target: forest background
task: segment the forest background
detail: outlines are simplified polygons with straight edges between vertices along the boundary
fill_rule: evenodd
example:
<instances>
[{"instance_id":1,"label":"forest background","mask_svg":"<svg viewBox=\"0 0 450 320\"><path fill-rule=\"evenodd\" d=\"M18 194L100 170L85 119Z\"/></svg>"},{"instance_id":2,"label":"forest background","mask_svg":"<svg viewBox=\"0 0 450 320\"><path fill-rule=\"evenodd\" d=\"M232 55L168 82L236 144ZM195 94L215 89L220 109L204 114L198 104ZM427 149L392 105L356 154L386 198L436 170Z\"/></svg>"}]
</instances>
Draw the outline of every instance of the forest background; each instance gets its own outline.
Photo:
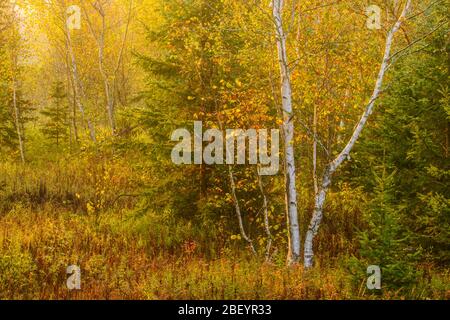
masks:
<instances>
[{"instance_id":1,"label":"forest background","mask_svg":"<svg viewBox=\"0 0 450 320\"><path fill-rule=\"evenodd\" d=\"M449 4L448 0L353 0L329 1L307 0L81 0L0 0L0 299L450 299L450 215L449 184L450 72ZM175 165L171 160L171 133L178 128L192 129L194 120L202 121L205 128L281 129L280 170L276 176L260 176L256 165ZM81 268L81 290L68 290L66 268L72 264ZM367 268L373 264L381 268L381 290L367 289Z\"/></svg>"}]
</instances>

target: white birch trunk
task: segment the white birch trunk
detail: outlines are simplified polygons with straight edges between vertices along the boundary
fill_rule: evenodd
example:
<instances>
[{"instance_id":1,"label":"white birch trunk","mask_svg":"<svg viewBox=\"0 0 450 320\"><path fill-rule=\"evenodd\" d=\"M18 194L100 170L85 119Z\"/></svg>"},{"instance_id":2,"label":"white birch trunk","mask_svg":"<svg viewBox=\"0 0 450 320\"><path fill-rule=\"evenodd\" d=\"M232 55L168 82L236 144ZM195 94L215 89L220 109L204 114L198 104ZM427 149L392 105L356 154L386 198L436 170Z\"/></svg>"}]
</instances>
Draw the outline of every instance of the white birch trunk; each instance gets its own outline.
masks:
<instances>
[{"instance_id":1,"label":"white birch trunk","mask_svg":"<svg viewBox=\"0 0 450 320\"><path fill-rule=\"evenodd\" d=\"M237 197L235 183L233 171L231 165L228 166L231 190L234 204L235 204L235 210L239 225L240 233L244 240L248 243L251 250L254 255L256 255L257 254L253 244L253 242L248 236L245 231L243 223L242 216L238 199Z\"/></svg>"},{"instance_id":2,"label":"white birch trunk","mask_svg":"<svg viewBox=\"0 0 450 320\"><path fill-rule=\"evenodd\" d=\"M23 138L21 127L20 118L20 113L19 108L17 102L17 83L18 61L18 48L14 46L11 50L12 74L12 81L13 105L16 130L19 142L19 150L21 158L22 163L25 163L25 156ZM16 13L15 11L16 7L16 3L12 1L12 17L13 31L16 26L14 25L16 22ZM13 32L13 37L20 37L14 31Z\"/></svg>"},{"instance_id":3,"label":"white birch trunk","mask_svg":"<svg viewBox=\"0 0 450 320\"><path fill-rule=\"evenodd\" d=\"M16 78L15 71L12 72L14 72L12 81L13 83L13 105L15 116L15 124L19 142L19 149L22 163L25 163L25 157L23 139L20 120L20 114L19 109L17 103L17 97Z\"/></svg>"},{"instance_id":4,"label":"white birch trunk","mask_svg":"<svg viewBox=\"0 0 450 320\"><path fill-rule=\"evenodd\" d=\"M300 239L298 219L296 186L295 175L294 138L294 131L292 101L292 94L290 74L288 63L286 43L286 35L283 28L282 12L284 3L284 0L272 0L273 16L275 26L278 57L278 61L280 69L281 81L281 91L283 118L284 146L285 172L286 196L286 207L288 219L289 237L289 248L288 263L290 264L299 262L300 256Z\"/></svg>"},{"instance_id":5,"label":"white birch trunk","mask_svg":"<svg viewBox=\"0 0 450 320\"><path fill-rule=\"evenodd\" d=\"M404 8L396 23L388 33L386 38L384 55L375 86L374 90L368 104L355 129L350 139L345 147L333 161L329 163L325 170L319 191L315 197L315 206L312 218L306 235L304 247L304 264L305 268L310 268L313 264L313 240L318 231L323 215L323 208L328 190L331 183L332 176L339 166L348 158L350 153L364 128L369 117L372 114L375 102L378 98L381 92L382 87L385 74L389 64L392 45L395 33L398 31L402 23L405 18L411 4L411 0L407 0Z\"/></svg>"},{"instance_id":6,"label":"white birch trunk","mask_svg":"<svg viewBox=\"0 0 450 320\"><path fill-rule=\"evenodd\" d=\"M272 236L270 230L269 220L268 209L268 203L267 198L264 191L264 188L261 175L259 173L259 166L257 172L257 177L260 190L263 199L264 221L265 232L267 236L266 255L266 261L270 261L270 256L272 241Z\"/></svg>"},{"instance_id":7,"label":"white birch trunk","mask_svg":"<svg viewBox=\"0 0 450 320\"><path fill-rule=\"evenodd\" d=\"M77 123L76 110L77 106L76 101L76 97L74 85L70 70L71 70L70 66L69 57L67 50L66 49L66 59L65 64L66 68L67 86L67 91L68 111L71 115L72 113L71 120L71 132L73 129L74 138L75 142L78 142L78 132ZM69 93L69 91L72 91L72 97ZM72 139L71 137L70 140ZM66 48L67 49L67 45Z\"/></svg>"},{"instance_id":8,"label":"white birch trunk","mask_svg":"<svg viewBox=\"0 0 450 320\"><path fill-rule=\"evenodd\" d=\"M253 255L258 255L252 241L245 231L241 212L238 198L236 192L236 187L233 170L232 166L228 164L228 170L230 183L231 193L235 207L235 211L238 221L240 233L243 239L248 243ZM217 119L219 126L220 130L223 131L222 123L218 114L217 115ZM231 157L230 151L227 148L227 157Z\"/></svg>"},{"instance_id":9,"label":"white birch trunk","mask_svg":"<svg viewBox=\"0 0 450 320\"><path fill-rule=\"evenodd\" d=\"M110 77L105 69L104 59L105 37L105 32L106 28L105 21L105 12L101 4L98 2L92 5L101 17L101 22L102 26L99 37L96 36L87 11L85 10L86 19L91 33L95 39L98 47L98 58L99 70L103 80L106 102L106 106L109 124L113 135L116 133L115 110L115 84L118 70L122 61L123 55L128 33L131 16L133 0L129 0L129 4L128 13L125 32L123 37L121 46L115 67L112 75L112 79L110 82Z\"/></svg>"},{"instance_id":10,"label":"white birch trunk","mask_svg":"<svg viewBox=\"0 0 450 320\"><path fill-rule=\"evenodd\" d=\"M75 56L73 49L71 38L70 31L67 26L66 19L67 21L67 16L65 13L65 5L63 2L64 18L65 16L64 23L65 32L66 40L66 47L70 57L71 67L71 71L73 82L74 98L79 109L81 114L82 120L86 120L87 125L89 130L90 137L92 141L96 142L96 138L95 131L94 127L92 123L85 113L85 109L81 100L81 95L82 89L80 89L81 83L79 78L77 64Z\"/></svg>"},{"instance_id":11,"label":"white birch trunk","mask_svg":"<svg viewBox=\"0 0 450 320\"><path fill-rule=\"evenodd\" d=\"M98 42L98 48L99 70L101 75L103 79L104 85L105 94L107 106L107 111L109 124L113 135L114 135L116 130L114 112L114 101L113 92L111 92L111 88L108 76L104 68L104 52L105 42L104 44L105 38L105 15L103 10L99 11L102 21L102 28ZM95 36L92 29L91 30L94 36Z\"/></svg>"},{"instance_id":12,"label":"white birch trunk","mask_svg":"<svg viewBox=\"0 0 450 320\"><path fill-rule=\"evenodd\" d=\"M312 158L313 162L313 177L314 195L316 196L318 193L318 189L317 168L317 107L315 103L314 107L313 122L313 154Z\"/></svg>"},{"instance_id":13,"label":"white birch trunk","mask_svg":"<svg viewBox=\"0 0 450 320\"><path fill-rule=\"evenodd\" d=\"M94 30L88 14L87 10L83 7L85 14L86 19L89 29L97 44L98 50L98 65L100 74L102 78L105 93L106 103L106 109L109 123L113 136L115 133L114 104L111 92L111 88L108 75L105 70L104 65L104 52L105 26L105 13L100 3L96 1L94 4L90 3L93 7L101 17L101 25L102 25L99 37L97 37Z\"/></svg>"}]
</instances>

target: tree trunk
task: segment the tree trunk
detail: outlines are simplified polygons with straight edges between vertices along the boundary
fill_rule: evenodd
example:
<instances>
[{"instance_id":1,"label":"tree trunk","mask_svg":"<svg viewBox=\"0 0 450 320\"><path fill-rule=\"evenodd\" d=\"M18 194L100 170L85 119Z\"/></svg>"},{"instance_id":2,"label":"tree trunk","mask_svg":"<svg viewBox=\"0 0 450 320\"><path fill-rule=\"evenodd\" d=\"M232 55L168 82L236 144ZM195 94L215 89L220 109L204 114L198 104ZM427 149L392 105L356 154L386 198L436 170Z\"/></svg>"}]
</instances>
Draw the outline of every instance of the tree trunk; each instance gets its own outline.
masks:
<instances>
[{"instance_id":1,"label":"tree trunk","mask_svg":"<svg viewBox=\"0 0 450 320\"><path fill-rule=\"evenodd\" d=\"M258 166L257 172L257 176L259 188L262 196L263 202L264 220L264 224L265 232L267 237L266 254L266 261L270 261L270 256L272 241L272 236L270 230L269 220L268 209L268 203L267 198L264 191L264 188L261 175L259 173L259 168Z\"/></svg>"},{"instance_id":2,"label":"tree trunk","mask_svg":"<svg viewBox=\"0 0 450 320\"><path fill-rule=\"evenodd\" d=\"M89 118L86 116L84 107L81 101L82 97L81 96L82 94L81 83L79 79L76 59L73 50L71 39L70 31L67 26L66 20L64 20L66 39L66 47L70 57L71 63L71 72L73 80L74 98L79 109L81 114L82 120L84 121L86 120L89 131L90 137L92 141L96 142L95 130L93 125ZM65 15L65 16L67 20L67 16Z\"/></svg>"},{"instance_id":3,"label":"tree trunk","mask_svg":"<svg viewBox=\"0 0 450 320\"><path fill-rule=\"evenodd\" d=\"M21 158L22 163L25 163L25 156L23 138L21 127L19 107L17 103L17 84L18 62L18 49L15 45L11 50L12 74L12 81L13 105L16 130L19 142L19 150ZM16 5L15 1L12 5L12 15L13 19L12 23L15 24L16 20L16 14L15 9ZM21 37L18 35L16 35L14 31L13 32L14 37ZM13 30L15 30L16 26L13 26Z\"/></svg>"},{"instance_id":4,"label":"tree trunk","mask_svg":"<svg viewBox=\"0 0 450 320\"><path fill-rule=\"evenodd\" d=\"M315 193L315 203L313 215L308 230L306 234L304 248L304 265L307 269L312 266L313 258L313 242L314 238L318 231L319 226L323 216L323 206L325 202L328 189L331 183L331 178L332 174L329 168L327 168L324 174L321 187L317 193Z\"/></svg>"},{"instance_id":5,"label":"tree trunk","mask_svg":"<svg viewBox=\"0 0 450 320\"><path fill-rule=\"evenodd\" d=\"M129 5L126 26L121 46L115 67L112 74L112 79L110 83L110 77L105 69L104 62L105 34L106 29L105 12L101 4L98 2L92 5L101 18L102 25L99 37L96 36L88 14L84 9L89 29L97 44L98 48L98 58L99 70L103 80L105 94L108 119L112 134L114 136L116 132L115 111L115 86L118 70L121 64L131 19L132 7L133 1L129 0Z\"/></svg>"},{"instance_id":6,"label":"tree trunk","mask_svg":"<svg viewBox=\"0 0 450 320\"><path fill-rule=\"evenodd\" d=\"M242 214L241 214L239 202L237 197L235 183L233 171L231 165L228 165L229 176L232 196L234 204L235 204L235 210L239 225L240 232L243 239L248 243L251 250L254 255L256 255L257 254L253 244L253 242L248 236L245 231L242 218Z\"/></svg>"},{"instance_id":7,"label":"tree trunk","mask_svg":"<svg viewBox=\"0 0 450 320\"><path fill-rule=\"evenodd\" d=\"M71 75L70 68L69 55L67 50L65 52L66 81L67 80L66 88L67 94L68 110L68 114L71 114L70 119L71 122L69 139L71 145L72 143L72 130L75 143L79 142L78 141L78 130L76 122L76 107L77 109L75 91L74 86ZM72 92L71 94L68 92Z\"/></svg>"},{"instance_id":8,"label":"tree trunk","mask_svg":"<svg viewBox=\"0 0 450 320\"><path fill-rule=\"evenodd\" d=\"M313 179L314 195L316 196L318 193L318 189L317 168L317 119L317 106L318 105L314 104L313 125L313 153L312 157L313 167Z\"/></svg>"},{"instance_id":9,"label":"tree trunk","mask_svg":"<svg viewBox=\"0 0 450 320\"><path fill-rule=\"evenodd\" d=\"M282 18L283 0L273 0L272 4L273 8L273 17L275 26L278 57L278 61L280 69L281 81L281 91L283 118L285 175L286 195L286 208L289 226L289 243L288 264L298 263L300 257L300 237L298 219L297 204L296 181L294 147L294 131L292 101L292 95L290 73L288 63L286 43L286 36L284 32Z\"/></svg>"},{"instance_id":10,"label":"tree trunk","mask_svg":"<svg viewBox=\"0 0 450 320\"><path fill-rule=\"evenodd\" d=\"M383 59L378 75L374 90L362 116L351 137L347 144L337 157L326 167L322 180L320 189L315 198L315 206L312 218L310 222L305 240L304 249L304 264L305 268L310 268L313 264L313 240L318 231L323 215L323 208L329 188L333 174L345 160L349 158L349 155L366 124L369 117L372 113L376 101L380 95L386 70L388 69L391 55L390 54L395 33L398 31L402 23L405 18L412 0L408 0L404 8L402 13L393 27L387 34Z\"/></svg>"},{"instance_id":11,"label":"tree trunk","mask_svg":"<svg viewBox=\"0 0 450 320\"><path fill-rule=\"evenodd\" d=\"M23 138L21 129L19 108L17 104L17 96L16 79L16 75L14 70L13 72L13 77L12 82L13 88L12 86L13 92L13 105L15 116L15 124L19 142L19 149L22 163L25 163L25 156ZM16 64L15 60L13 63ZM14 67L15 69L15 64Z\"/></svg>"},{"instance_id":12,"label":"tree trunk","mask_svg":"<svg viewBox=\"0 0 450 320\"><path fill-rule=\"evenodd\" d=\"M104 68L104 52L105 42L104 44L105 38L105 13L99 9L99 12L101 16L102 22L102 29L100 34L100 38L98 40L98 48L99 70L103 80L106 100L107 108L108 119L112 134L114 136L116 129L114 113L114 93L112 92L108 76ZM91 32L95 38L95 35L91 27Z\"/></svg>"}]
</instances>

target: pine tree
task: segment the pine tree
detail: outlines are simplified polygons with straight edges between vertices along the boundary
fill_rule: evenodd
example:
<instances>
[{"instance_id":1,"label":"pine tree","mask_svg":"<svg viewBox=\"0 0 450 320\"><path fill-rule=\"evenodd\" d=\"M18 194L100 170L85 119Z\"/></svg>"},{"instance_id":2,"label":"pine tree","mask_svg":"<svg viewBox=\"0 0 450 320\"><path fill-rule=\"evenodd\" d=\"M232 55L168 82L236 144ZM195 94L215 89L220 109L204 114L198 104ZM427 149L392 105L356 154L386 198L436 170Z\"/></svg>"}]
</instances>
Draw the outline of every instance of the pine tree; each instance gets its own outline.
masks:
<instances>
[{"instance_id":1,"label":"pine tree","mask_svg":"<svg viewBox=\"0 0 450 320\"><path fill-rule=\"evenodd\" d=\"M48 106L41 112L47 119L42 129L43 133L51 140L54 140L57 146L67 137L68 120L67 117L67 108L64 102L66 97L66 93L64 91L64 86L62 82L58 81L53 85L50 96L52 104Z\"/></svg>"},{"instance_id":2,"label":"pine tree","mask_svg":"<svg viewBox=\"0 0 450 320\"><path fill-rule=\"evenodd\" d=\"M16 118L13 97L13 63L11 57L11 43L15 43L12 34L14 27L14 21L11 12L10 5L7 1L1 0L0 3L0 89L0 151L6 155L12 151L16 151L19 144L18 132L22 133L21 139L24 139L23 131L25 122L30 119L26 115L30 110L28 102L24 100L20 88L16 88L15 92L17 112L19 116L16 123ZM21 131L18 131L17 124L19 125Z\"/></svg>"},{"instance_id":3,"label":"pine tree","mask_svg":"<svg viewBox=\"0 0 450 320\"><path fill-rule=\"evenodd\" d=\"M6 147L10 148L14 148L16 135L14 127L14 123L12 120L9 103L10 94L9 93L9 87L10 79L8 79L4 61L5 61L6 53L2 47L0 47L0 113L0 150ZM2 41L0 34L0 42Z\"/></svg>"},{"instance_id":4,"label":"pine tree","mask_svg":"<svg viewBox=\"0 0 450 320\"><path fill-rule=\"evenodd\" d=\"M392 289L405 288L415 284L420 274L417 270L416 264L422 253L421 247L411 247L411 234L401 221L404 214L405 206L395 206L394 180L396 173L395 171L388 175L383 165L381 177L373 172L374 180L376 184L373 197L366 208L364 218L368 227L359 233L360 251L360 256L358 260L352 260L358 268L358 276L364 274L368 265L376 265L380 267L382 279L382 287Z\"/></svg>"},{"instance_id":5,"label":"pine tree","mask_svg":"<svg viewBox=\"0 0 450 320\"><path fill-rule=\"evenodd\" d=\"M388 285L397 286L414 282L414 259L420 254L423 261L447 266L450 261L450 187L448 180L450 173L449 150L450 132L449 91L449 71L450 43L447 30L442 28L429 37L422 49L409 56L404 57L393 71L393 79L392 84L381 101L383 112L376 115L376 126L369 130L357 150L357 157L352 169L355 183L365 185L367 191L374 194L366 218L369 228L361 233L361 253L362 261L381 264L383 277L389 279ZM371 168L381 166L396 174L380 179L373 179L373 172ZM436 9L435 19L448 18L448 5Z\"/></svg>"}]
</instances>

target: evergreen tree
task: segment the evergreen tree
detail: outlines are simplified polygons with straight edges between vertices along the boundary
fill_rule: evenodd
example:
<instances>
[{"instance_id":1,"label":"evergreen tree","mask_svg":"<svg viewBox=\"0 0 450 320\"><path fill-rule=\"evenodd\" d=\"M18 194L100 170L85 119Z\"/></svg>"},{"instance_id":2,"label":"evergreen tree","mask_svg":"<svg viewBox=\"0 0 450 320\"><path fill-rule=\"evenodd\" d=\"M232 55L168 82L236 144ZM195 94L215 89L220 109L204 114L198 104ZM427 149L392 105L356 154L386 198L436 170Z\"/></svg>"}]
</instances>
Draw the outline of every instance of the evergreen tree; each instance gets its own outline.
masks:
<instances>
[{"instance_id":1,"label":"evergreen tree","mask_svg":"<svg viewBox=\"0 0 450 320\"><path fill-rule=\"evenodd\" d=\"M48 106L41 112L47 119L42 129L43 133L50 139L55 141L56 145L59 146L62 141L66 138L68 129L67 112L67 108L64 102L66 97L66 93L64 91L64 86L62 82L58 81L53 85L50 96L52 104Z\"/></svg>"},{"instance_id":2,"label":"evergreen tree","mask_svg":"<svg viewBox=\"0 0 450 320\"><path fill-rule=\"evenodd\" d=\"M21 67L13 64L12 53L19 40L16 36L10 4L9 2L1 0L0 3L0 94L0 151L8 155L12 151L17 151L19 143L18 131L21 133L22 149L25 138L24 131L25 123L31 120L30 113L32 110L28 101L24 99L20 85L18 86L21 74ZM12 81L15 77L16 82Z\"/></svg>"},{"instance_id":3,"label":"evergreen tree","mask_svg":"<svg viewBox=\"0 0 450 320\"><path fill-rule=\"evenodd\" d=\"M388 175L387 174L384 166L380 177L373 171L373 178L376 184L373 197L367 206L364 218L367 223L367 228L359 233L360 253L359 259L352 259L352 265L357 267L356 272L358 282L367 277L365 273L366 269L369 265L376 265L380 267L382 280L382 288L387 289L396 289L400 288L405 289L412 285L416 284L420 274L416 264L421 255L421 251L420 247L412 247L410 239L412 235L402 222L405 206L395 206L394 186L396 171Z\"/></svg>"},{"instance_id":4,"label":"evergreen tree","mask_svg":"<svg viewBox=\"0 0 450 320\"><path fill-rule=\"evenodd\" d=\"M6 53L3 47L0 46L0 150L7 147L8 148L14 147L16 138L13 119L11 115L9 102L10 98L10 92L9 88L10 80L7 75L6 69L4 61L6 60ZM0 43L2 42L1 35L0 33Z\"/></svg>"},{"instance_id":5,"label":"evergreen tree","mask_svg":"<svg viewBox=\"0 0 450 320\"><path fill-rule=\"evenodd\" d=\"M447 31L443 27L429 37L419 50L402 58L397 68L393 70L392 86L387 90L381 102L380 113L376 115L376 124L364 137L357 149L351 172L358 185L365 185L367 192L375 192L367 222L370 226L362 241L361 255L368 257L377 250L380 258L387 249L381 245L387 239L395 240L395 246L391 241L390 251L394 250L398 253L391 255L400 263L408 260L405 251L411 248L423 248L425 259L446 267L450 261L450 186L448 182L450 174L449 149L450 133L449 87L450 55L450 39ZM379 182L373 180L372 168L382 165L390 172L397 172L389 180L389 188L379 189ZM449 4L437 8L434 17L438 20L448 18ZM377 227L376 222L381 216L389 218ZM382 227L387 225L392 234L382 232ZM406 276L399 271L397 281ZM406 238L400 237L408 234Z\"/></svg>"}]
</instances>

